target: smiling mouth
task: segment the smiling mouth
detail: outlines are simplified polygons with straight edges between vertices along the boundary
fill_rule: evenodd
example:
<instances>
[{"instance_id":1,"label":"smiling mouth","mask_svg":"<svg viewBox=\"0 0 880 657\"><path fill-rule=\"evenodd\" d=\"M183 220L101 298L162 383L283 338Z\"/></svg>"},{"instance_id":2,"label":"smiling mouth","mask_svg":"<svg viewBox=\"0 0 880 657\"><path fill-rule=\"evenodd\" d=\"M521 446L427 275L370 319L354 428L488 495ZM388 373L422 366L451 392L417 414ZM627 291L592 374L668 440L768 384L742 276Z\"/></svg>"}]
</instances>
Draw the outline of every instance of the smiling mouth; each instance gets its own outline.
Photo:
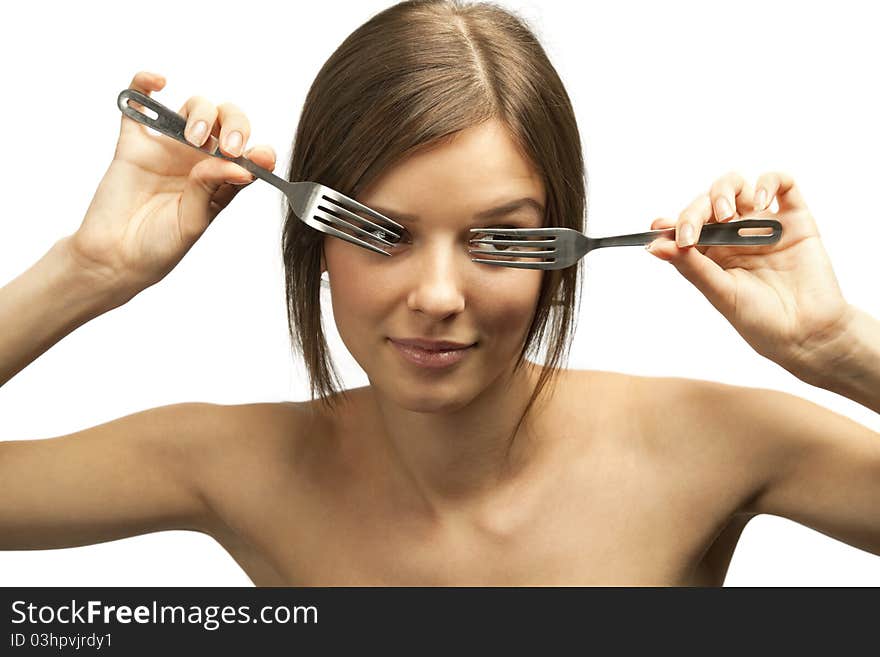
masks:
<instances>
[{"instance_id":1,"label":"smiling mouth","mask_svg":"<svg viewBox=\"0 0 880 657\"><path fill-rule=\"evenodd\" d=\"M389 338L389 341L396 350L407 362L424 368L439 369L450 367L462 361L476 343L465 347L452 349L430 350L411 345L402 344Z\"/></svg>"}]
</instances>

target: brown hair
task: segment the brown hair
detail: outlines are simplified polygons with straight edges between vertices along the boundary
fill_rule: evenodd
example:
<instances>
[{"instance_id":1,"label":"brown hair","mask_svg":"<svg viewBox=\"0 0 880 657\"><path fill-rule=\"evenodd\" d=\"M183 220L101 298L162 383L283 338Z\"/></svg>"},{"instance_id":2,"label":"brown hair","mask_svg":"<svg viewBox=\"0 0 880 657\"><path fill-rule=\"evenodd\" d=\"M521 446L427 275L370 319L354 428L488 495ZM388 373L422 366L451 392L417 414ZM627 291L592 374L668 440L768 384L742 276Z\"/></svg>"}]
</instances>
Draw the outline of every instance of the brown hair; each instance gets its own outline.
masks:
<instances>
[{"instance_id":1,"label":"brown hair","mask_svg":"<svg viewBox=\"0 0 880 657\"><path fill-rule=\"evenodd\" d=\"M458 0L409 0L384 9L351 33L322 66L307 95L297 130L287 177L291 181L316 181L354 198L390 166L416 151L453 137L456 132L494 118L500 120L542 177L547 195L545 225L585 230L586 182L581 144L573 109L563 84L534 34L520 17L492 2L469 3ZM290 335L308 370L313 401L317 392L325 406L333 408L339 380L330 358L322 326L320 296L320 263L324 234L305 226L288 208L281 233ZM555 382L561 361L566 361L577 315L579 266L545 271L534 317L514 367L517 372L528 355L536 354L548 333L549 341L544 367L513 436L545 385Z\"/></svg>"}]
</instances>

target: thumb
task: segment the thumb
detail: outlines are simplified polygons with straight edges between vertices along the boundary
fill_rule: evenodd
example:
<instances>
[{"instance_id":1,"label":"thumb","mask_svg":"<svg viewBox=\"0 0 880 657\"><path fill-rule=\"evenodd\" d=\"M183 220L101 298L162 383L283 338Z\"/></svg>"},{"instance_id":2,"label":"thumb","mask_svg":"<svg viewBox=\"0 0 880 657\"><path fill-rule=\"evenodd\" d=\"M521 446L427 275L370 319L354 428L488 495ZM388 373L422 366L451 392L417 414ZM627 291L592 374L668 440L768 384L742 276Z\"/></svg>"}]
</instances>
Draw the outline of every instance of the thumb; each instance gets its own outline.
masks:
<instances>
[{"instance_id":1,"label":"thumb","mask_svg":"<svg viewBox=\"0 0 880 657\"><path fill-rule=\"evenodd\" d=\"M149 96L152 91L159 91L165 86L166 82L165 78L160 74L142 71L135 74L128 88L130 88ZM121 115L120 135L143 132L144 134L146 129L143 125L123 114ZM143 111L143 105L133 102L129 103L130 107L138 111Z\"/></svg>"},{"instance_id":2,"label":"thumb","mask_svg":"<svg viewBox=\"0 0 880 657\"><path fill-rule=\"evenodd\" d=\"M248 171L236 164L219 158L209 157L192 166L179 201L178 214L181 235L190 239L195 239L203 233L211 222L231 201L244 183L254 178Z\"/></svg>"},{"instance_id":3,"label":"thumb","mask_svg":"<svg viewBox=\"0 0 880 657\"><path fill-rule=\"evenodd\" d=\"M670 263L692 284L700 291L719 312L726 316L735 308L736 294L736 286L732 276L728 273L713 260L692 246L679 248L673 239L659 238L646 247L649 252L660 259Z\"/></svg>"}]
</instances>

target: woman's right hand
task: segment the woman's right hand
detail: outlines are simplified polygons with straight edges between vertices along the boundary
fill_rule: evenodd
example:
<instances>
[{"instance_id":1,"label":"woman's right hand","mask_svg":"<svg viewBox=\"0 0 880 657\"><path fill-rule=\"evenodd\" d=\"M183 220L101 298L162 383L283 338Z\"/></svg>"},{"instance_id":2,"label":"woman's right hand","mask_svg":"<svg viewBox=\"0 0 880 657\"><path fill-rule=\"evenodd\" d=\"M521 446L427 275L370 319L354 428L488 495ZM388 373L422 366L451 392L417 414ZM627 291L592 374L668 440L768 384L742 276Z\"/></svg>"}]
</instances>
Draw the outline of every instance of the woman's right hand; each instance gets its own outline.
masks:
<instances>
[{"instance_id":1,"label":"woman's right hand","mask_svg":"<svg viewBox=\"0 0 880 657\"><path fill-rule=\"evenodd\" d=\"M81 226L67 239L69 249L76 263L117 293L130 297L159 281L173 269L217 215L253 177L247 170L231 162L211 156L163 135L151 135L144 126L123 115L115 155L94 196ZM219 139L221 151L230 156L240 156L250 134L249 120L241 110L229 103L216 107L202 97L191 97L178 112L187 119L185 137L201 147L210 133ZM161 75L140 71L129 86L147 95L164 87L165 81ZM275 154L270 146L257 146L246 152L244 156L270 171L275 167ZM226 140L236 133L241 137L238 147ZM202 121L205 127L200 138L193 131Z\"/></svg>"}]
</instances>

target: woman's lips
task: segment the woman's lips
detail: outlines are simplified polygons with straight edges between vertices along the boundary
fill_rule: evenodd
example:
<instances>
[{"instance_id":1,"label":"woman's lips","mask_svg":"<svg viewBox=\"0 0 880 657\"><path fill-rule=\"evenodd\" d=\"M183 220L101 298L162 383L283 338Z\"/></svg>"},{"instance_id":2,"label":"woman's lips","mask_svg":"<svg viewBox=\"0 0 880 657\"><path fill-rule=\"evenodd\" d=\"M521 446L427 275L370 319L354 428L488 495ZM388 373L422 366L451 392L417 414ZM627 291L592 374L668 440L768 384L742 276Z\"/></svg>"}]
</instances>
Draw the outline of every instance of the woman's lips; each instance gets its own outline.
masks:
<instances>
[{"instance_id":1,"label":"woman's lips","mask_svg":"<svg viewBox=\"0 0 880 657\"><path fill-rule=\"evenodd\" d=\"M440 369L449 367L461 361L470 351L474 345L464 348L451 350L431 351L423 349L413 346L400 344L389 338L389 341L403 358L409 362L422 367L433 369Z\"/></svg>"}]
</instances>

